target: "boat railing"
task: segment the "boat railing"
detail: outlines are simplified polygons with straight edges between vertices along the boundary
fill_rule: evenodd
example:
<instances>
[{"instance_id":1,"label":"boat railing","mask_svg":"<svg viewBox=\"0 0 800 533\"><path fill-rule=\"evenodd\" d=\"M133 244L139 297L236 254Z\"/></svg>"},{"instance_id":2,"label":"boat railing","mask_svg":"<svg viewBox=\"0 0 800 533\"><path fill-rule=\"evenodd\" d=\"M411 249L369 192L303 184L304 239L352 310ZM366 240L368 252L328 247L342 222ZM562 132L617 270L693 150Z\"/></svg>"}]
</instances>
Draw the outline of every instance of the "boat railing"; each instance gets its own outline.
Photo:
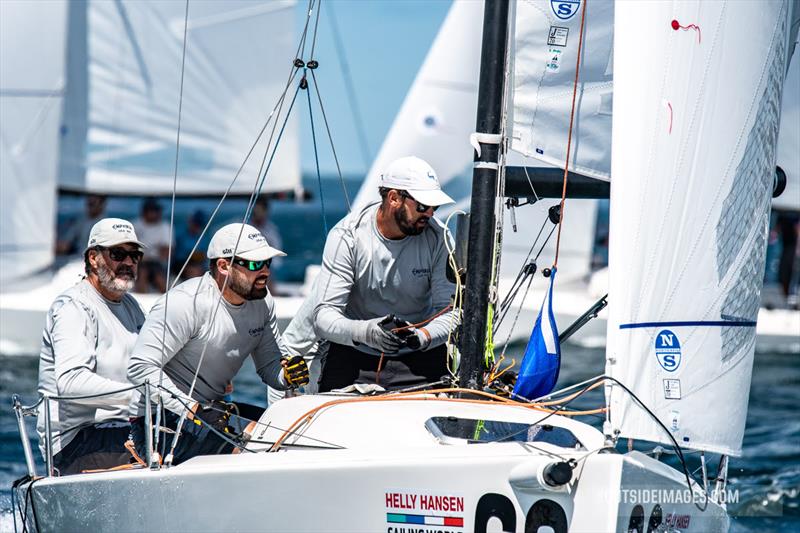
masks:
<instances>
[{"instance_id":1,"label":"boat railing","mask_svg":"<svg viewBox=\"0 0 800 533\"><path fill-rule=\"evenodd\" d=\"M59 402L82 401L111 396L125 392L137 390L145 396L145 413L151 413L151 405L150 384L148 380L145 383L122 388L113 391L97 394L70 396L53 396L42 394L34 404L27 406L22 405L21 398L16 393L12 397L12 405L16 415L18 427L23 448L28 475L32 479L37 477L34 457L24 419L26 416L33 417L38 417L40 409L43 409L45 443L44 448L46 477L51 477L55 475L55 469L53 463L53 443L52 424L50 407L52 402ZM153 424L151 416L144 416L145 432L146 464L152 465L153 451L152 447Z\"/></svg>"}]
</instances>

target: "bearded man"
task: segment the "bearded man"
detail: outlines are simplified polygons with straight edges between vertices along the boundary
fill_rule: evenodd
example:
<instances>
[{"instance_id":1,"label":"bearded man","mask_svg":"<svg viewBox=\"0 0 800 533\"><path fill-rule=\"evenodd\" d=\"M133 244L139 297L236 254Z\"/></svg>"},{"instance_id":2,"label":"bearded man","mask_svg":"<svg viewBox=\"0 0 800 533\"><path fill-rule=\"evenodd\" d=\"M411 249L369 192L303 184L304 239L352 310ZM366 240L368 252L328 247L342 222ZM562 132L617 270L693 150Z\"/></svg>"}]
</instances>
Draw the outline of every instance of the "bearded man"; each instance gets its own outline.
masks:
<instances>
[{"instance_id":1,"label":"bearded man","mask_svg":"<svg viewBox=\"0 0 800 533\"><path fill-rule=\"evenodd\" d=\"M91 229L88 242L84 250L85 278L57 297L48 312L40 356L38 391L41 395L66 397L104 395L87 399L50 401L50 410L53 465L61 475L78 473L86 469L101 469L129 463L130 454L124 447L129 431L129 403L133 394L126 378L129 355L144 321L142 309L129 292L135 283L144 245L138 240L132 224L124 219L108 218L98 221ZM43 456L46 452L45 409L41 408L37 426Z\"/></svg>"},{"instance_id":2,"label":"bearded man","mask_svg":"<svg viewBox=\"0 0 800 533\"><path fill-rule=\"evenodd\" d=\"M391 163L381 177L379 190L381 201L349 215L337 224L328 235L323 256L323 263L315 291L309 298L317 299L313 314L313 325L318 339L329 342L327 357L320 381L321 392L356 384L378 384L389 391L439 381L447 372L446 341L454 319L452 311L447 310L455 286L446 279L447 251L443 224L432 217L438 206L454 201L442 191L434 170L424 161L415 157L404 157Z\"/></svg>"},{"instance_id":3,"label":"bearded man","mask_svg":"<svg viewBox=\"0 0 800 533\"><path fill-rule=\"evenodd\" d=\"M270 246L262 234L253 226L235 223L223 227L214 234L208 247L209 271L201 277L187 280L162 296L150 311L130 358L128 377L135 385L149 381L152 387L154 406L159 399L166 409L162 424L175 430L183 414L182 434L173 450L171 434L160 438L159 454L172 464L178 464L194 456L231 452L236 436L230 417L232 412L252 420L258 419L263 409L243 404L227 404L223 402L227 387L248 357L252 357L258 374L264 383L279 390L300 386L308 382L308 369L302 357L292 355L285 346L278 331L273 299L267 288L271 259L286 254ZM144 398L137 404L131 431L132 439L141 457L145 452Z\"/></svg>"}]
</instances>

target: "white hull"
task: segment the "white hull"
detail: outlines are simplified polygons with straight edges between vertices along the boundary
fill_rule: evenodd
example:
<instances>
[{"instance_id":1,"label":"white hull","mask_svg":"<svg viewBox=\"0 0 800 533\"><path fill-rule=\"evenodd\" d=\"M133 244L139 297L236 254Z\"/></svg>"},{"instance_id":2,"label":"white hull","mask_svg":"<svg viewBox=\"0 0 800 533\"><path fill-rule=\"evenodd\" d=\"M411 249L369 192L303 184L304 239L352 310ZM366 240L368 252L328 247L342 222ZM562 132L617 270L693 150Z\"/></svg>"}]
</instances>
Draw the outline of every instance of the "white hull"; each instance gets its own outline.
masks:
<instances>
[{"instance_id":1,"label":"white hull","mask_svg":"<svg viewBox=\"0 0 800 533\"><path fill-rule=\"evenodd\" d=\"M563 448L544 442L468 443L464 440L437 439L424 425L432 417L477 418L534 424L545 415L523 407L487 403L457 403L432 399L425 401L362 402L326 408L286 449L276 453L243 453L239 455L199 457L173 468L157 470L133 470L42 479L33 483L33 499L40 531L198 531L365 532L386 531L390 533L488 531L525 531L533 525L534 506L555 505L564 516L569 531L626 531L638 503L646 524L658 504L663 525L679 520L681 531L727 531L728 519L723 507L711 502L703 513L690 502L668 503L650 497L657 494L672 501L689 492L682 474L642 454L593 453L603 447L603 436L590 426L558 416L550 417L546 423L571 431L583 445L579 448ZM307 396L278 402L261 420L283 428L308 410L334 398L330 396ZM570 482L559 488L546 488L540 480L541 468L557 460L552 454L578 461ZM296 447L291 444L311 444L313 438L340 445L345 449ZM262 438L270 442L281 433L269 429ZM567 531L567 527L552 526L554 531Z\"/></svg>"}]
</instances>

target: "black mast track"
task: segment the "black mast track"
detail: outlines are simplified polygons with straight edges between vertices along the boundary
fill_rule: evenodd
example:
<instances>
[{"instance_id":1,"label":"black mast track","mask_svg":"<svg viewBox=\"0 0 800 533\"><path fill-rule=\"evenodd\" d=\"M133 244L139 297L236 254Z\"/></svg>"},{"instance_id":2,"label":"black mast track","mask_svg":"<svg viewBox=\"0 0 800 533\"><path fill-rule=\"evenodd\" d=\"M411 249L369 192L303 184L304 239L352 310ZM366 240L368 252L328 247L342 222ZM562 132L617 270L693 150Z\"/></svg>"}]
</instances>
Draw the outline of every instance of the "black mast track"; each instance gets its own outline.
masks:
<instances>
[{"instance_id":1,"label":"black mast track","mask_svg":"<svg viewBox=\"0 0 800 533\"><path fill-rule=\"evenodd\" d=\"M460 387L479 389L483 386L483 357L486 338L489 294L495 233L495 218L494 209L498 175L499 143L480 143L481 153L474 158L476 164L473 172L467 278L464 306L465 310L461 332L461 359L458 373ZM500 134L503 112L504 83L509 21L509 0L487 0L485 4L476 129L477 133Z\"/></svg>"}]
</instances>

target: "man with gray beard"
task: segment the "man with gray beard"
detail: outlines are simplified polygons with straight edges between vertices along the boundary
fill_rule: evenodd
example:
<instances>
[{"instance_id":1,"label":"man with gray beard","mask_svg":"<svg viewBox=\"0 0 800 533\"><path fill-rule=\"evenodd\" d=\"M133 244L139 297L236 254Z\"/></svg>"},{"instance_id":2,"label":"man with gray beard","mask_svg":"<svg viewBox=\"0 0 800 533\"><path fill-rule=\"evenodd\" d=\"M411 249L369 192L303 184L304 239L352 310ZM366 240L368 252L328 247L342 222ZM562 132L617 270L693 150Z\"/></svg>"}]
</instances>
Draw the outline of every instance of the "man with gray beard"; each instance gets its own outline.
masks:
<instances>
[{"instance_id":1,"label":"man with gray beard","mask_svg":"<svg viewBox=\"0 0 800 533\"><path fill-rule=\"evenodd\" d=\"M175 431L183 414L186 421L180 426L181 436L173 453L171 446L172 438L161 438L158 453L168 463L177 464L197 455L225 453L233 450L232 442L239 432L229 423L231 412L256 421L264 409L244 404L228 404L223 402L227 386L248 357L252 357L257 372L265 384L281 391L308 383L308 369L302 357L289 353L278 331L273 299L267 288L271 259L286 254L270 246L262 234L253 226L234 222L215 232L208 247L209 271L201 277L188 280L167 292L154 306L150 312L131 355L128 373L131 382L139 384L148 381L153 387L153 405L160 399L167 411L163 418L164 425ZM145 406L143 398L137 405L131 429L132 438L140 455L145 453Z\"/></svg>"},{"instance_id":2,"label":"man with gray beard","mask_svg":"<svg viewBox=\"0 0 800 533\"><path fill-rule=\"evenodd\" d=\"M63 475L78 473L83 470L108 468L129 462L130 454L124 446L129 430L129 405L134 391L117 392L130 386L126 376L129 355L144 321L144 314L135 299L128 293L135 283L144 245L138 240L133 225L124 219L108 218L99 221L92 227L84 254L86 277L56 298L48 312L43 337L39 369L39 393L48 396L85 396L101 394L105 396L82 400L50 402L50 411L54 466ZM42 453L46 453L44 412L42 408L37 425Z\"/></svg>"}]
</instances>

